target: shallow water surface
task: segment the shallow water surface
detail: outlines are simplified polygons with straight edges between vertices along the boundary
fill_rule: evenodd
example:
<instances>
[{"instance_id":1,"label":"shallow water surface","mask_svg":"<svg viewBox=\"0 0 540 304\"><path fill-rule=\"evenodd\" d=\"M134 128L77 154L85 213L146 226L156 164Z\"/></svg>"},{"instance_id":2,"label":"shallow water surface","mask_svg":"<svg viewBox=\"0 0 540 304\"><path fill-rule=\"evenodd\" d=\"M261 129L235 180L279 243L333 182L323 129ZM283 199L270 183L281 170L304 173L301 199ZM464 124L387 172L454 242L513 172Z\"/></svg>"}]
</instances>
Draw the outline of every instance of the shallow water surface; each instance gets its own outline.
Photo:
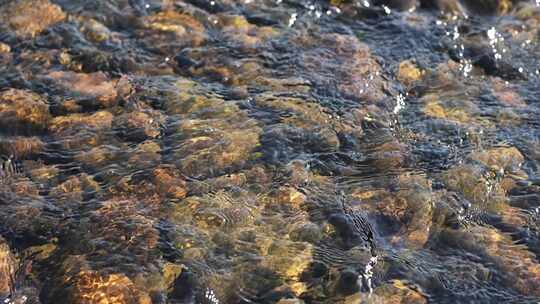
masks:
<instances>
[{"instance_id":1,"label":"shallow water surface","mask_svg":"<svg viewBox=\"0 0 540 304\"><path fill-rule=\"evenodd\" d=\"M420 1L175 0L0 0L0 297L6 303L540 303L540 83L539 47L540 7L536 1L505 0L481 1L424 0Z\"/></svg>"}]
</instances>

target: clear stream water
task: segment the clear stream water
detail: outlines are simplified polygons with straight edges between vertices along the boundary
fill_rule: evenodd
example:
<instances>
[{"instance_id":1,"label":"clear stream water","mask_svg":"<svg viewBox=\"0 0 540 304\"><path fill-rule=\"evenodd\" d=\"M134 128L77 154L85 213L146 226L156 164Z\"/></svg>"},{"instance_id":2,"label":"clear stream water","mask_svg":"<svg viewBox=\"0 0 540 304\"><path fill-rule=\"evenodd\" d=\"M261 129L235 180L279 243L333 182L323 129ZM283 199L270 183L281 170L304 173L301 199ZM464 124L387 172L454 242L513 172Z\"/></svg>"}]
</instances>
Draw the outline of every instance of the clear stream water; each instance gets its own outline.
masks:
<instances>
[{"instance_id":1,"label":"clear stream water","mask_svg":"<svg viewBox=\"0 0 540 304\"><path fill-rule=\"evenodd\" d=\"M100 0L17 0L0 2L0 295L8 303L540 303L540 77L539 52L540 6L534 1L400 1L192 0L188 1Z\"/></svg>"}]
</instances>

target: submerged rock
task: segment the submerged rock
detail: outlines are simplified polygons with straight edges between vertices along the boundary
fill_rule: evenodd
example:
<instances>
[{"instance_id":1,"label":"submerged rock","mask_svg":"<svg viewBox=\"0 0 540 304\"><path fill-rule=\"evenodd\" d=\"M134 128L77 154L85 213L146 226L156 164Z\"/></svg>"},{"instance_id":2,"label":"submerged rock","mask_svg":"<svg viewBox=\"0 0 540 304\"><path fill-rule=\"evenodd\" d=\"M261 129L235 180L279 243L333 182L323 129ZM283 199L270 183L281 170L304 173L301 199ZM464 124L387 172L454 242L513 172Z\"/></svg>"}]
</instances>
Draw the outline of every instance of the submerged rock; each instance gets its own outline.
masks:
<instances>
[{"instance_id":1,"label":"submerged rock","mask_svg":"<svg viewBox=\"0 0 540 304\"><path fill-rule=\"evenodd\" d=\"M112 128L113 119L114 115L107 111L98 111L93 114L89 115L81 114L72 114L65 116L58 116L53 119L52 120L49 127L50 131L57 134L67 133L71 133L78 128L84 128L87 130L106 130Z\"/></svg>"},{"instance_id":2,"label":"submerged rock","mask_svg":"<svg viewBox=\"0 0 540 304\"><path fill-rule=\"evenodd\" d=\"M277 202L283 204L291 205L293 208L300 209L300 208L305 201L306 200L306 196L297 190L291 187L281 187L277 192Z\"/></svg>"},{"instance_id":3,"label":"submerged rock","mask_svg":"<svg viewBox=\"0 0 540 304\"><path fill-rule=\"evenodd\" d=\"M47 0L16 0L4 5L0 6L0 23L6 23L16 34L22 38L27 37L33 37L54 24L63 21L66 17L66 15L58 5L54 4Z\"/></svg>"},{"instance_id":4,"label":"submerged rock","mask_svg":"<svg viewBox=\"0 0 540 304\"><path fill-rule=\"evenodd\" d=\"M331 84L335 84L338 91L343 97L349 98L355 100L367 100L371 102L381 101L385 97L384 88L385 81L381 76L381 67L373 55L368 45L362 42L356 37L351 35L335 34L328 34L309 41L300 41L314 48L307 51L301 56L302 64L308 73L312 73L315 75L324 75L330 71L334 71L340 74L340 78L339 83L334 83L336 78L325 79L325 85ZM322 79L313 78L314 83L320 82Z\"/></svg>"},{"instance_id":5,"label":"submerged rock","mask_svg":"<svg viewBox=\"0 0 540 304\"><path fill-rule=\"evenodd\" d=\"M138 142L159 137L163 131L162 127L164 120L159 112L147 110L145 111L135 111L123 114L115 118L113 122L113 128L117 135L126 139L129 140Z\"/></svg>"},{"instance_id":6,"label":"submerged rock","mask_svg":"<svg viewBox=\"0 0 540 304\"><path fill-rule=\"evenodd\" d=\"M0 236L0 297L3 298L9 296L14 286L11 286L13 277L15 276L16 267L16 261L14 256L11 252L9 247L5 239Z\"/></svg>"},{"instance_id":7,"label":"submerged rock","mask_svg":"<svg viewBox=\"0 0 540 304\"><path fill-rule=\"evenodd\" d=\"M50 195L56 199L57 199L59 203L74 202L79 202L85 200L94 195L100 190L100 186L93 178L93 177L86 174L81 174L78 176L73 176L64 182L55 187L51 189Z\"/></svg>"},{"instance_id":8,"label":"submerged rock","mask_svg":"<svg viewBox=\"0 0 540 304\"><path fill-rule=\"evenodd\" d=\"M422 7L432 9L436 9L441 12L448 14L462 14L466 11L462 4L460 0L420 0L421 4Z\"/></svg>"},{"instance_id":9,"label":"submerged rock","mask_svg":"<svg viewBox=\"0 0 540 304\"><path fill-rule=\"evenodd\" d=\"M225 120L217 119L205 119L201 120L186 120L181 123L178 128L182 135L186 137L174 151L175 162L185 175L192 176L198 176L211 177L243 168L250 160L253 152L259 145L259 134L262 130L251 121L236 120L234 123L229 123ZM243 129L235 127L241 125Z\"/></svg>"},{"instance_id":10,"label":"submerged rock","mask_svg":"<svg viewBox=\"0 0 540 304\"><path fill-rule=\"evenodd\" d=\"M397 74L397 78L404 86L409 87L416 82L418 82L423 76L425 72L418 68L416 64L409 60L407 60L400 63L398 69Z\"/></svg>"},{"instance_id":11,"label":"submerged rock","mask_svg":"<svg viewBox=\"0 0 540 304\"><path fill-rule=\"evenodd\" d=\"M473 14L486 15L499 15L504 14L510 11L512 7L512 0L463 0L462 2L468 11Z\"/></svg>"},{"instance_id":12,"label":"submerged rock","mask_svg":"<svg viewBox=\"0 0 540 304\"><path fill-rule=\"evenodd\" d=\"M25 137L21 136L9 137L0 137L0 155L11 155L15 156L20 159L21 158L36 156L44 149L45 143L38 137Z\"/></svg>"},{"instance_id":13,"label":"submerged rock","mask_svg":"<svg viewBox=\"0 0 540 304\"><path fill-rule=\"evenodd\" d=\"M45 78L52 80L53 82L75 98L82 106L95 107L110 107L115 105L117 100L116 81L110 80L104 73L100 72L87 74L83 73L67 72L58 71L49 73Z\"/></svg>"},{"instance_id":14,"label":"submerged rock","mask_svg":"<svg viewBox=\"0 0 540 304\"><path fill-rule=\"evenodd\" d=\"M151 299L148 294L139 290L129 278L125 274L119 273L100 273L91 269L91 268L82 256L73 255L66 258L62 264L60 270L62 274L59 285L48 291L51 300L56 301L68 301L71 303L85 303L89 304L94 303L142 304L148 304L152 303Z\"/></svg>"},{"instance_id":15,"label":"submerged rock","mask_svg":"<svg viewBox=\"0 0 540 304\"><path fill-rule=\"evenodd\" d=\"M187 192L186 183L184 179L180 177L176 171L171 168L162 167L164 168L158 168L154 170L154 178L156 185L157 190L159 194L164 196L177 199L182 199L186 197Z\"/></svg>"},{"instance_id":16,"label":"submerged rock","mask_svg":"<svg viewBox=\"0 0 540 304\"><path fill-rule=\"evenodd\" d=\"M34 93L22 90L12 89L0 92L0 125L2 133L15 134L33 134L41 132L47 129L47 125L51 117L48 104L38 95Z\"/></svg>"},{"instance_id":17,"label":"submerged rock","mask_svg":"<svg viewBox=\"0 0 540 304\"><path fill-rule=\"evenodd\" d=\"M525 159L521 152L517 148L513 147L502 147L498 148L494 148L484 151L473 152L470 156L471 159L476 160L482 163L488 167L496 171L509 172L515 172L519 170Z\"/></svg>"},{"instance_id":18,"label":"submerged rock","mask_svg":"<svg viewBox=\"0 0 540 304\"><path fill-rule=\"evenodd\" d=\"M472 203L481 206L489 206L496 209L499 204L504 203L506 199L504 191L496 181L494 173L486 170L478 165L463 164L452 168L443 174L442 179L448 189L460 193L468 200Z\"/></svg>"},{"instance_id":19,"label":"submerged rock","mask_svg":"<svg viewBox=\"0 0 540 304\"><path fill-rule=\"evenodd\" d=\"M419 6L419 2L416 0L374 0L372 4L379 5L384 5L390 8L404 11Z\"/></svg>"},{"instance_id":20,"label":"submerged rock","mask_svg":"<svg viewBox=\"0 0 540 304\"><path fill-rule=\"evenodd\" d=\"M445 119L456 122L465 124L466 123L474 122L475 119L473 115L479 112L479 108L471 101L462 99L457 96L443 96L445 95L438 96L434 94L429 94L422 97L422 101L424 104L423 112L430 117Z\"/></svg>"},{"instance_id":21,"label":"submerged rock","mask_svg":"<svg viewBox=\"0 0 540 304\"><path fill-rule=\"evenodd\" d=\"M512 107L521 108L527 107L527 103L524 100L522 96L511 87L507 85L504 81L499 78L495 78L491 80L492 88L494 97L498 99L504 106Z\"/></svg>"},{"instance_id":22,"label":"submerged rock","mask_svg":"<svg viewBox=\"0 0 540 304\"><path fill-rule=\"evenodd\" d=\"M167 10L143 17L140 21L140 30L137 32L143 42L150 48L166 54L172 55L179 51L184 47L188 47L201 45L206 39L205 26L196 18L187 14L171 10Z\"/></svg>"},{"instance_id":23,"label":"submerged rock","mask_svg":"<svg viewBox=\"0 0 540 304\"><path fill-rule=\"evenodd\" d=\"M268 249L268 255L263 263L267 267L282 276L287 281L299 281L303 272L307 270L312 260L312 246L307 243L298 243L282 241L275 241Z\"/></svg>"},{"instance_id":24,"label":"submerged rock","mask_svg":"<svg viewBox=\"0 0 540 304\"><path fill-rule=\"evenodd\" d=\"M390 304L424 304L428 303L428 297L420 292L413 289L402 281L400 280L393 280L392 282L384 284L376 288L372 294L368 295L360 293L356 293L346 298L343 303L348 304L362 303L371 304L387 303Z\"/></svg>"},{"instance_id":25,"label":"submerged rock","mask_svg":"<svg viewBox=\"0 0 540 304\"><path fill-rule=\"evenodd\" d=\"M223 24L222 30L226 38L231 40L246 48L252 48L264 42L269 38L275 37L278 33L278 32L275 28L267 26L259 26L249 23L244 16L234 15L220 15L220 23Z\"/></svg>"},{"instance_id":26,"label":"submerged rock","mask_svg":"<svg viewBox=\"0 0 540 304\"><path fill-rule=\"evenodd\" d=\"M82 33L86 36L88 40L98 43L105 41L109 39L111 35L111 31L104 25L98 21L93 19L83 19L81 23L81 27L80 29Z\"/></svg>"},{"instance_id":27,"label":"submerged rock","mask_svg":"<svg viewBox=\"0 0 540 304\"><path fill-rule=\"evenodd\" d=\"M0 42L0 54L5 53L9 53L11 51L11 47L7 44Z\"/></svg>"},{"instance_id":28,"label":"submerged rock","mask_svg":"<svg viewBox=\"0 0 540 304\"><path fill-rule=\"evenodd\" d=\"M490 261L495 267L504 272L503 280L525 295L533 296L537 297L540 296L540 264L524 246L516 244L509 235L501 233L495 229L487 227L475 227L467 231L449 230L445 231L443 240L455 248L460 248L482 256Z\"/></svg>"}]
</instances>

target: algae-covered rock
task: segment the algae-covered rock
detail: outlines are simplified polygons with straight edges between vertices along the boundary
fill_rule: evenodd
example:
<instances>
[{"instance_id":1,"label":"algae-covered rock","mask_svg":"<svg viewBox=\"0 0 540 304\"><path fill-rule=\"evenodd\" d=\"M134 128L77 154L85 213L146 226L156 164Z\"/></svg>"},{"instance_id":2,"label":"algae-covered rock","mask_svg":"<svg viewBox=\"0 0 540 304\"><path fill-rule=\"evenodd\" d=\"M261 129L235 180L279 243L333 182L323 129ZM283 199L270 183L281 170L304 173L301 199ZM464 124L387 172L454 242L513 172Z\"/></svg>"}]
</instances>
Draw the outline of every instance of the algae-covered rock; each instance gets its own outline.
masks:
<instances>
[{"instance_id":1,"label":"algae-covered rock","mask_svg":"<svg viewBox=\"0 0 540 304\"><path fill-rule=\"evenodd\" d=\"M399 10L403 11L408 10L412 8L414 8L420 4L417 0L376 0L372 2L376 5L384 5L390 8Z\"/></svg>"},{"instance_id":2,"label":"algae-covered rock","mask_svg":"<svg viewBox=\"0 0 540 304\"><path fill-rule=\"evenodd\" d=\"M391 282L382 284L382 285L375 288L373 294L360 293L356 293L350 296L346 297L343 303L346 304L362 303L371 304L424 304L429 302L427 296L413 289L402 281L400 280L394 280Z\"/></svg>"},{"instance_id":3,"label":"algae-covered rock","mask_svg":"<svg viewBox=\"0 0 540 304\"><path fill-rule=\"evenodd\" d=\"M7 44L3 43L0 42L0 54L5 53L9 53L11 51L11 47Z\"/></svg>"},{"instance_id":4,"label":"algae-covered rock","mask_svg":"<svg viewBox=\"0 0 540 304\"><path fill-rule=\"evenodd\" d=\"M517 148L513 147L501 147L497 148L494 148L484 151L473 152L470 156L471 159L476 160L482 163L488 167L493 169L496 171L504 170L505 171L511 172L519 170L525 159L521 152Z\"/></svg>"},{"instance_id":5,"label":"algae-covered rock","mask_svg":"<svg viewBox=\"0 0 540 304\"><path fill-rule=\"evenodd\" d=\"M478 113L479 109L475 104L468 100L464 100L459 98L453 98L450 96L438 96L434 94L429 94L422 97L422 101L424 102L424 106L423 111L427 116L444 119L464 124L474 122L474 114Z\"/></svg>"},{"instance_id":6,"label":"algae-covered rock","mask_svg":"<svg viewBox=\"0 0 540 304\"><path fill-rule=\"evenodd\" d=\"M33 136L31 137L15 136L13 137L0 137L0 154L7 155L13 155L18 158L22 158L30 156L35 156L39 154L45 147L45 143L38 137Z\"/></svg>"},{"instance_id":7,"label":"algae-covered rock","mask_svg":"<svg viewBox=\"0 0 540 304\"><path fill-rule=\"evenodd\" d=\"M256 46L268 39L276 36L278 32L275 28L267 26L259 26L249 23L244 16L238 15L231 15L221 14L219 19L219 23L223 24L222 30L225 37L247 48L251 48Z\"/></svg>"},{"instance_id":8,"label":"algae-covered rock","mask_svg":"<svg viewBox=\"0 0 540 304\"><path fill-rule=\"evenodd\" d=\"M495 98L502 104L509 107L516 108L523 108L527 106L527 104L524 100L522 96L511 87L507 85L504 81L499 78L495 78L491 80L492 87L492 91Z\"/></svg>"},{"instance_id":9,"label":"algae-covered rock","mask_svg":"<svg viewBox=\"0 0 540 304\"><path fill-rule=\"evenodd\" d=\"M78 153L74 156L74 159L79 162L90 168L100 168L118 159L122 152L119 148L112 146L105 145L101 145L92 148L86 151L82 151Z\"/></svg>"},{"instance_id":10,"label":"algae-covered rock","mask_svg":"<svg viewBox=\"0 0 540 304\"><path fill-rule=\"evenodd\" d=\"M397 74L397 78L403 85L408 87L417 82L423 77L424 72L417 67L415 63L409 60L407 60L400 63L398 69Z\"/></svg>"},{"instance_id":11,"label":"algae-covered rock","mask_svg":"<svg viewBox=\"0 0 540 304\"><path fill-rule=\"evenodd\" d=\"M472 203L480 205L486 205L494 207L505 201L504 193L500 187L496 184L490 171L486 171L484 168L474 165L463 164L452 168L443 174L442 178L447 188L460 193Z\"/></svg>"},{"instance_id":12,"label":"algae-covered rock","mask_svg":"<svg viewBox=\"0 0 540 304\"><path fill-rule=\"evenodd\" d=\"M511 10L513 1L509 0L463 0L464 5L468 11L474 14L485 15L499 15L507 13Z\"/></svg>"},{"instance_id":13,"label":"algae-covered rock","mask_svg":"<svg viewBox=\"0 0 540 304\"><path fill-rule=\"evenodd\" d=\"M140 28L137 32L143 42L152 48L167 53L171 53L180 51L182 47L195 46L201 45L206 39L205 26L196 18L190 15L171 10L167 10L146 16L141 19ZM170 39L174 39L174 43L170 43Z\"/></svg>"},{"instance_id":14,"label":"algae-covered rock","mask_svg":"<svg viewBox=\"0 0 540 304\"><path fill-rule=\"evenodd\" d=\"M176 171L171 168L164 168L158 168L154 170L154 178L156 185L157 190L160 195L177 199L182 199L186 197L187 191L186 183L184 179L178 175Z\"/></svg>"},{"instance_id":15,"label":"algae-covered rock","mask_svg":"<svg viewBox=\"0 0 540 304\"><path fill-rule=\"evenodd\" d=\"M307 270L312 260L312 246L307 243L298 243L282 241L275 241L268 249L268 255L263 263L267 267L282 276L285 281L299 281L303 272Z\"/></svg>"},{"instance_id":16,"label":"algae-covered rock","mask_svg":"<svg viewBox=\"0 0 540 304\"><path fill-rule=\"evenodd\" d=\"M277 192L277 202L283 204L287 204L292 206L295 208L300 208L303 203L305 202L306 198L306 196L302 193L295 189L290 187L281 187Z\"/></svg>"},{"instance_id":17,"label":"algae-covered rock","mask_svg":"<svg viewBox=\"0 0 540 304\"><path fill-rule=\"evenodd\" d=\"M517 290L526 295L538 297L540 293L540 265L531 252L523 245L516 244L508 234L504 234L494 228L484 227L475 227L468 231L454 230L446 230L443 236L443 240L450 246L454 246L454 248L461 248L479 255L489 260L496 268L504 273L503 280Z\"/></svg>"},{"instance_id":18,"label":"algae-covered rock","mask_svg":"<svg viewBox=\"0 0 540 304\"><path fill-rule=\"evenodd\" d=\"M176 163L183 173L190 176L206 176L208 177L231 170L242 168L250 159L250 155L259 144L259 138L260 128L256 127L241 130L233 129L229 126L221 130L217 129L212 129L212 137L199 137L186 140L174 153L176 157ZM190 130L186 128L187 132L196 132L196 130ZM207 125L205 129L207 129L212 125Z\"/></svg>"},{"instance_id":19,"label":"algae-covered rock","mask_svg":"<svg viewBox=\"0 0 540 304\"><path fill-rule=\"evenodd\" d=\"M91 269L82 256L70 256L61 264L62 277L60 279L59 286L48 292L52 292L51 298L59 300L61 298L72 303L89 303L149 304L152 302L148 294L138 289L130 279L124 273L101 273Z\"/></svg>"},{"instance_id":20,"label":"algae-covered rock","mask_svg":"<svg viewBox=\"0 0 540 304\"><path fill-rule=\"evenodd\" d=\"M5 297L9 295L11 291L11 289L15 286L11 286L12 282L12 278L14 277L16 269L16 260L9 247L5 239L0 236L0 296Z\"/></svg>"},{"instance_id":21,"label":"algae-covered rock","mask_svg":"<svg viewBox=\"0 0 540 304\"><path fill-rule=\"evenodd\" d=\"M58 5L54 4L47 0L16 0L0 7L0 23L5 23L21 37L33 37L54 24L63 21L66 17L66 15Z\"/></svg>"},{"instance_id":22,"label":"algae-covered rock","mask_svg":"<svg viewBox=\"0 0 540 304\"><path fill-rule=\"evenodd\" d=\"M117 135L126 139L129 140L138 142L159 137L162 132L162 125L164 121L163 117L156 111L132 111L134 112L125 113L115 118L113 122L113 128Z\"/></svg>"},{"instance_id":23,"label":"algae-covered rock","mask_svg":"<svg viewBox=\"0 0 540 304\"><path fill-rule=\"evenodd\" d=\"M95 113L90 115L80 114L72 114L65 116L57 116L52 120L49 128L51 132L60 134L64 132L70 132L79 128L85 128L88 130L96 130L111 129L113 120L113 116L110 112L104 111L99 111Z\"/></svg>"},{"instance_id":24,"label":"algae-covered rock","mask_svg":"<svg viewBox=\"0 0 540 304\"><path fill-rule=\"evenodd\" d=\"M97 107L110 107L116 104L117 98L116 81L110 80L104 73L100 72L92 73L88 74L71 72L56 71L47 74L46 79L50 79L55 84L79 101L80 104L84 106Z\"/></svg>"},{"instance_id":25,"label":"algae-covered rock","mask_svg":"<svg viewBox=\"0 0 540 304\"><path fill-rule=\"evenodd\" d=\"M322 229L317 224L310 222L305 223L300 223L293 226L291 231L289 232L289 236L291 240L298 242L307 242L313 244L315 244L322 238L323 234Z\"/></svg>"},{"instance_id":26,"label":"algae-covered rock","mask_svg":"<svg viewBox=\"0 0 540 304\"><path fill-rule=\"evenodd\" d=\"M47 128L47 125L51 117L48 104L42 97L34 93L22 90L12 89L0 92L0 125L2 132L14 134L30 134L43 131Z\"/></svg>"},{"instance_id":27,"label":"algae-covered rock","mask_svg":"<svg viewBox=\"0 0 540 304\"><path fill-rule=\"evenodd\" d=\"M424 246L427 242L430 235L430 229L432 225L432 216L434 204L433 199L433 195L429 186L429 182L419 177L418 178L406 176L401 178L399 187L403 190L398 191L396 199L401 200L407 205L406 209L400 221L405 224L401 232L405 234L408 247L414 247L418 248ZM401 205L401 202L396 205Z\"/></svg>"},{"instance_id":28,"label":"algae-covered rock","mask_svg":"<svg viewBox=\"0 0 540 304\"><path fill-rule=\"evenodd\" d=\"M99 43L105 41L109 39L111 35L111 31L104 25L98 21L93 19L86 19L82 20L80 29L87 39L93 42Z\"/></svg>"},{"instance_id":29,"label":"algae-covered rock","mask_svg":"<svg viewBox=\"0 0 540 304\"><path fill-rule=\"evenodd\" d=\"M82 174L78 176L71 176L69 179L52 189L50 195L58 200L58 202L81 201L97 193L100 189L99 184L90 176L86 174Z\"/></svg>"}]
</instances>

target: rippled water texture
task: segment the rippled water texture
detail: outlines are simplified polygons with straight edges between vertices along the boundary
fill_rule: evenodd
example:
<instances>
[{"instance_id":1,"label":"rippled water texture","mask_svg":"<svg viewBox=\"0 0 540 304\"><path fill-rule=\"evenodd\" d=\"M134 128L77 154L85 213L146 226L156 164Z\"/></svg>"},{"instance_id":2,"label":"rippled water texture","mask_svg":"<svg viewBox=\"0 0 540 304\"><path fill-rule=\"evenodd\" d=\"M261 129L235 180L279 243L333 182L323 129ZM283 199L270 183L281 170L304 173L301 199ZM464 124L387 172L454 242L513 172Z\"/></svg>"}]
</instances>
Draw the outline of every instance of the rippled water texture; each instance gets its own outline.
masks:
<instances>
[{"instance_id":1,"label":"rippled water texture","mask_svg":"<svg viewBox=\"0 0 540 304\"><path fill-rule=\"evenodd\" d=\"M510 0L423 0L319 1L277 0L0 0L0 299L5 303L199 303L208 304L245 303L539 303L540 299L540 1Z\"/></svg>"}]
</instances>

